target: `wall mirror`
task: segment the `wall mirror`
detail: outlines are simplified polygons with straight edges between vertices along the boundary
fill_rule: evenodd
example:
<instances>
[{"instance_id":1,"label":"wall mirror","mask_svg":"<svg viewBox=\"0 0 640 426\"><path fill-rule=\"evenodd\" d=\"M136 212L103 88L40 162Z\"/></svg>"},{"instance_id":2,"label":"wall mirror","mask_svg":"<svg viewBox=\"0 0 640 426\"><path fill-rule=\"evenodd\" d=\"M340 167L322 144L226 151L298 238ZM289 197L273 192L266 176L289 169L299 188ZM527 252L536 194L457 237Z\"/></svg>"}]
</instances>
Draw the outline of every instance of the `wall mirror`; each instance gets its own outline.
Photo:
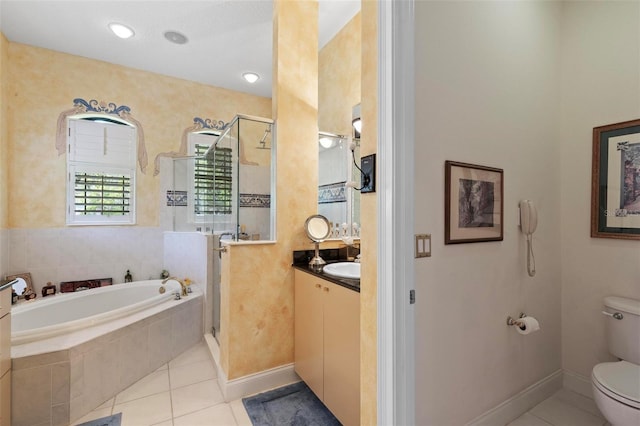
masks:
<instances>
[{"instance_id":1,"label":"wall mirror","mask_svg":"<svg viewBox=\"0 0 640 426\"><path fill-rule=\"evenodd\" d=\"M318 141L319 163L318 214L325 216L331 224L331 233L328 239L339 239L348 235L358 237L359 233L360 203L360 193L356 189L347 187L347 182L354 182L356 188L360 188L360 173L353 165L353 159L359 164L360 158L358 141L350 143L347 137L324 132L320 132ZM354 150L349 149L353 146Z\"/></svg>"},{"instance_id":2,"label":"wall mirror","mask_svg":"<svg viewBox=\"0 0 640 426\"><path fill-rule=\"evenodd\" d=\"M332 233L328 239L343 239L351 236L359 238L360 208L360 193L353 188L360 188L360 174L353 164L354 155L358 166L360 161L359 140L355 138L352 124L354 107L360 103L361 95L361 22L360 15L357 10L352 16L319 51L318 66L318 127L320 131L318 138L318 213L328 218L332 225ZM344 187L347 182L353 182L353 186Z\"/></svg>"}]
</instances>

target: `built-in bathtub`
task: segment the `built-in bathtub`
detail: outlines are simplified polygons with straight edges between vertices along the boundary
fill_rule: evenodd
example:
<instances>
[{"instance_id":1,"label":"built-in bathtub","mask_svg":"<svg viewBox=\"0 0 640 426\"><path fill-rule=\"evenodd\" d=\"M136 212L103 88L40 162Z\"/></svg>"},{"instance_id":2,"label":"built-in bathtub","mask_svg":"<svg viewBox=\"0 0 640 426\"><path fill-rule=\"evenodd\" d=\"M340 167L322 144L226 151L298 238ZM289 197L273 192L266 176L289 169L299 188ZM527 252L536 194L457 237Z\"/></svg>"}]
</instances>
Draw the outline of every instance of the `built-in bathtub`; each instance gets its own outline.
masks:
<instances>
[{"instance_id":1,"label":"built-in bathtub","mask_svg":"<svg viewBox=\"0 0 640 426\"><path fill-rule=\"evenodd\" d=\"M89 412L198 342L203 338L203 297L198 289L177 301L173 294L181 288L176 281L168 281L165 294L160 294L161 280L150 280L123 284L58 295L22 303L12 308L12 425L62 424L66 425Z\"/></svg>"}]
</instances>

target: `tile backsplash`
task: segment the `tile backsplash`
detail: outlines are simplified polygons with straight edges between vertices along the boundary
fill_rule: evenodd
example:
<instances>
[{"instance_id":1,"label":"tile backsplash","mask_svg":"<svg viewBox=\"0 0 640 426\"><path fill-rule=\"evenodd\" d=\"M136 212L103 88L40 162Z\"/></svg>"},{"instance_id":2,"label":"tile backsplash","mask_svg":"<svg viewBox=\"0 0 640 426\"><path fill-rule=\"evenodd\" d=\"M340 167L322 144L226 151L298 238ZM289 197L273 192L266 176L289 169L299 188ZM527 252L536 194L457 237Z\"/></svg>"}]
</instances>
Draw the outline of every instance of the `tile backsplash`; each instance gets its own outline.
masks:
<instances>
[{"instance_id":1,"label":"tile backsplash","mask_svg":"<svg viewBox=\"0 0 640 426\"><path fill-rule=\"evenodd\" d=\"M67 228L17 229L8 230L8 262L5 274L30 272L35 292L40 294L40 290L49 281L57 285L62 281L72 281L76 280L111 277L114 283L122 283L127 270L131 271L134 280L145 280L151 278L159 278L163 267L163 229L155 227L71 227Z\"/></svg>"}]
</instances>

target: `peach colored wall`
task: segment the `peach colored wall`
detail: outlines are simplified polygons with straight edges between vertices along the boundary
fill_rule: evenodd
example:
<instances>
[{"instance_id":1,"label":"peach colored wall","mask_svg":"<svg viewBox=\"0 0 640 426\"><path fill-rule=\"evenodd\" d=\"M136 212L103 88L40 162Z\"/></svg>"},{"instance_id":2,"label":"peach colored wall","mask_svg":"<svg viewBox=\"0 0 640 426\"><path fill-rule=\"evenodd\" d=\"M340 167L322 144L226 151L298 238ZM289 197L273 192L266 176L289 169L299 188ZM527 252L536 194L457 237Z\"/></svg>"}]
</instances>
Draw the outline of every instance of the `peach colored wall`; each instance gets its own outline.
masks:
<instances>
[{"instance_id":1,"label":"peach colored wall","mask_svg":"<svg viewBox=\"0 0 640 426\"><path fill-rule=\"evenodd\" d=\"M345 135L351 135L352 107L360 102L361 96L361 16L358 12L319 53L318 92L318 124L321 131Z\"/></svg>"},{"instance_id":2,"label":"peach colored wall","mask_svg":"<svg viewBox=\"0 0 640 426\"><path fill-rule=\"evenodd\" d=\"M229 380L293 362L293 286L292 251L311 247L303 231L303 223L309 215L315 214L317 206L317 131L318 82L317 27L318 5L316 1L300 2L276 0L274 4L274 51L273 110L277 128L277 243L262 245L233 245L223 257L222 277L223 302L221 312L221 364Z\"/></svg>"},{"instance_id":3,"label":"peach colored wall","mask_svg":"<svg viewBox=\"0 0 640 426\"><path fill-rule=\"evenodd\" d=\"M8 50L9 42L1 32L0 35L0 229L6 229L8 225L7 200L7 169L8 165L7 156L8 130L7 113L7 78L8 56Z\"/></svg>"},{"instance_id":4,"label":"peach colored wall","mask_svg":"<svg viewBox=\"0 0 640 426\"><path fill-rule=\"evenodd\" d=\"M377 261L377 193L370 193L361 195L361 239L362 247L361 296L361 341L360 345L361 361L361 425L372 425L377 424ZM377 26L378 9L377 2L372 0L363 0L361 13L362 18L362 71L361 84L362 90L361 115L364 126L361 135L361 156L377 153L377 107L378 103L377 84L378 73Z\"/></svg>"},{"instance_id":5,"label":"peach colored wall","mask_svg":"<svg viewBox=\"0 0 640 426\"><path fill-rule=\"evenodd\" d=\"M61 111L71 109L73 98L94 99L129 106L133 117L141 123L144 131L149 162L146 174L138 173L137 188L137 226L157 226L159 222L158 202L159 190L159 178L153 178L153 161L157 153L179 149L181 132L192 123L195 116L228 122L238 113L268 117L272 116L270 99L133 69L94 60L9 42L10 65L8 70L10 102L8 114L9 126L9 203L12 207L9 213L8 224L10 228L28 228L61 227L65 225L65 181L66 161L64 156L58 156L55 149L56 120ZM22 179L24 169L39 177L38 186Z\"/></svg>"}]
</instances>

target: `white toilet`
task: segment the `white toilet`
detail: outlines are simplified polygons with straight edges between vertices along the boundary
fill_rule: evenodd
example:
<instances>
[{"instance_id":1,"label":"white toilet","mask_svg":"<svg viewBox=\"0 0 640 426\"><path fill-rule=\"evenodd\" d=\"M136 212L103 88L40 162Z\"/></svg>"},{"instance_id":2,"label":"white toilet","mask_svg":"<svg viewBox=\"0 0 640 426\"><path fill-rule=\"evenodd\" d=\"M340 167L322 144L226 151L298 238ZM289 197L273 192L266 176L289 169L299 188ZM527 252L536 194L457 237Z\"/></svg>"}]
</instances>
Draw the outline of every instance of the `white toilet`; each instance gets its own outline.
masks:
<instances>
[{"instance_id":1,"label":"white toilet","mask_svg":"<svg viewBox=\"0 0 640 426\"><path fill-rule=\"evenodd\" d=\"M626 298L610 296L604 299L607 332L609 352L622 360L615 362L608 362L597 364L592 370L592 388L595 401L602 414L614 426L640 426L640 301Z\"/></svg>"}]
</instances>

